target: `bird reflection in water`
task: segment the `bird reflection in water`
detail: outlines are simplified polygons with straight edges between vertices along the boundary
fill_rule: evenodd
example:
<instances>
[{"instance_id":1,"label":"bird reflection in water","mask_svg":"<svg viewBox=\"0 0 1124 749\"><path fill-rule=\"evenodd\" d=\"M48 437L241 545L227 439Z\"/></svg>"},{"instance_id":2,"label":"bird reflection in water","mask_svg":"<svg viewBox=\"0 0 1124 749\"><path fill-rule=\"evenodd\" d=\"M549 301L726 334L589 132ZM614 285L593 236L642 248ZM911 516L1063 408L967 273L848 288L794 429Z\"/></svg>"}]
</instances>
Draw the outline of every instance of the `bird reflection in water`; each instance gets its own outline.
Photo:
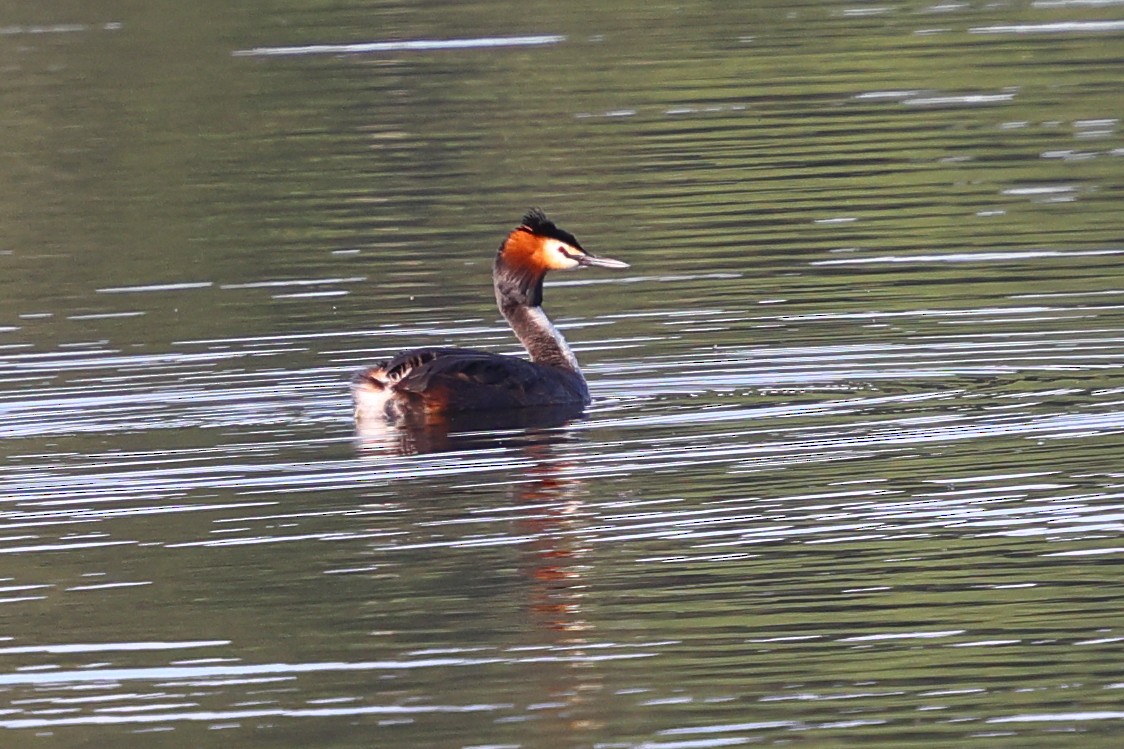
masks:
<instances>
[{"instance_id":1,"label":"bird reflection in water","mask_svg":"<svg viewBox=\"0 0 1124 749\"><path fill-rule=\"evenodd\" d=\"M578 463L558 456L558 442L527 445L522 451L530 462L521 481L510 489L512 503L525 510L515 519L516 533L526 539L520 557L520 570L527 583L527 608L535 637L532 647L542 648L548 656L533 672L533 693L551 696L551 706L537 713L541 734L553 733L570 740L584 732L604 727L606 721L601 716L599 697L606 687L600 662L590 657L595 641L590 638L595 626L587 618L584 603L590 584L588 577L593 565L586 529L596 517L585 507L586 483L577 471Z\"/></svg>"},{"instance_id":2,"label":"bird reflection in water","mask_svg":"<svg viewBox=\"0 0 1124 749\"><path fill-rule=\"evenodd\" d=\"M541 648L545 657L526 678L535 680L528 693L550 696L549 703L536 713L541 733L572 739L579 734L604 726L598 698L605 688L605 679L599 661L593 658L593 623L588 620L585 603L590 584L589 574L593 568L592 549L586 531L596 517L586 508L587 483L580 475L578 461L560 456L561 441L526 444L521 450L529 463L520 479L509 489L510 503L521 510L514 520L514 534L526 539L519 554L519 569L527 585L526 605L533 639L527 643L533 649Z\"/></svg>"},{"instance_id":3,"label":"bird reflection in water","mask_svg":"<svg viewBox=\"0 0 1124 749\"><path fill-rule=\"evenodd\" d=\"M570 439L564 427L584 414L583 404L563 404L532 409L509 409L498 411L476 411L445 414L427 414L423 412L409 412L392 421L379 418L355 420L359 453L389 453L403 456L455 451L466 451L502 447L516 447L554 441L566 441Z\"/></svg>"},{"instance_id":4,"label":"bird reflection in water","mask_svg":"<svg viewBox=\"0 0 1124 749\"><path fill-rule=\"evenodd\" d=\"M381 419L356 422L359 451L368 454L411 456L425 453L506 449L517 451L526 460L520 474L508 476L505 505L516 509L512 534L524 539L519 556L520 575L525 582L525 605L530 625L530 640L516 643L520 651L542 651L543 659L524 677L536 683L527 686L527 694L550 695L551 706L535 710L541 728L565 737L602 726L598 697L605 687L599 661L590 657L592 623L587 620L583 605L589 584L587 577L592 566L591 549L584 530L595 516L586 509L584 499L589 489L576 459L567 459L559 447L578 440L566 427L582 415L582 405L459 414L391 424Z\"/></svg>"}]
</instances>

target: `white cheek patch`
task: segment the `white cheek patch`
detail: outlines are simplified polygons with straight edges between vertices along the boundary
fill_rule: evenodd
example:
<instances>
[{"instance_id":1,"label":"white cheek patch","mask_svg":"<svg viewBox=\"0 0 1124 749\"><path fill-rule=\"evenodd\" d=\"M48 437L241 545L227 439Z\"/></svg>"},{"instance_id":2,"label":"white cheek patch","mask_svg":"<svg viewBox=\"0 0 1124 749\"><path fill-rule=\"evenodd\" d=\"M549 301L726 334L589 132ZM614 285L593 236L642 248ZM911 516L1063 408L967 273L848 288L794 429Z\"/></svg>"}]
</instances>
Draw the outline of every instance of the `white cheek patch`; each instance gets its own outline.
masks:
<instances>
[{"instance_id":1,"label":"white cheek patch","mask_svg":"<svg viewBox=\"0 0 1124 749\"><path fill-rule=\"evenodd\" d=\"M580 252L564 244L556 244L549 249L549 256L551 261L552 269L562 270L576 268L580 263L578 259Z\"/></svg>"}]
</instances>

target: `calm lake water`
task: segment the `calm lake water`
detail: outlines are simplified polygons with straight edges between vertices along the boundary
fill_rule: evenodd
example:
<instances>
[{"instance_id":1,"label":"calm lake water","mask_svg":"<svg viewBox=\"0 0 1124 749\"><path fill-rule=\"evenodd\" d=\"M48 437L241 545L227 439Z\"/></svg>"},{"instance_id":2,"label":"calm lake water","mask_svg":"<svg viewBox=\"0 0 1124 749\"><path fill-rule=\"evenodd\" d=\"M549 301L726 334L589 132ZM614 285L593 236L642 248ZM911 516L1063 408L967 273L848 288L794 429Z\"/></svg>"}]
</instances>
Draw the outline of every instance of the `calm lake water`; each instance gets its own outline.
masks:
<instances>
[{"instance_id":1,"label":"calm lake water","mask_svg":"<svg viewBox=\"0 0 1124 749\"><path fill-rule=\"evenodd\" d=\"M1048 0L981 3L118 2L4 3L0 19L0 745L27 747L572 747L676 749L746 745L821 747L1117 747L1124 732L1124 146L1121 121L1124 2ZM354 369L412 345L444 344L518 352L492 304L489 263L500 240L529 206L540 205L591 249L632 263L629 271L564 274L547 283L547 306L585 364L595 402L582 417L562 424L467 421L421 431L354 430L347 379Z\"/></svg>"}]
</instances>

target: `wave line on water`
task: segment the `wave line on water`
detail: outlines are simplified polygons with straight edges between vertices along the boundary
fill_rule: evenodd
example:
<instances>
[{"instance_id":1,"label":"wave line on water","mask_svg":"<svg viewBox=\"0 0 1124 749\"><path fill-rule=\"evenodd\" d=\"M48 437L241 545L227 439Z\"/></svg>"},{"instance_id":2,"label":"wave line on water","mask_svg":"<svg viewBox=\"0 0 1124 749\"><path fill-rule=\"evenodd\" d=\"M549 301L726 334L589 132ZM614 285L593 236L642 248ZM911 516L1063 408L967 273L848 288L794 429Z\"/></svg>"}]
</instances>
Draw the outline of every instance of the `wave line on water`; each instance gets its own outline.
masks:
<instances>
[{"instance_id":1,"label":"wave line on water","mask_svg":"<svg viewBox=\"0 0 1124 749\"><path fill-rule=\"evenodd\" d=\"M0 655L39 653L62 654L127 651L175 650L186 648L210 647L231 644L231 640L202 640L200 641L176 641L172 642L158 641L107 643L80 643L26 646L17 646L0 648Z\"/></svg>"},{"instance_id":2,"label":"wave line on water","mask_svg":"<svg viewBox=\"0 0 1124 749\"><path fill-rule=\"evenodd\" d=\"M329 54L344 54L411 51L455 50L523 46L540 46L561 43L567 38L562 35L540 35L534 36L469 38L464 39L387 41L344 44L321 44L301 46L275 47L261 47L234 51L231 56L240 57L260 57Z\"/></svg>"},{"instance_id":3,"label":"wave line on water","mask_svg":"<svg viewBox=\"0 0 1124 749\"><path fill-rule=\"evenodd\" d=\"M969 29L969 33L978 34L1012 34L1045 33L1094 32L1124 30L1124 21L1065 21L1050 23L1003 25L976 27Z\"/></svg>"},{"instance_id":4,"label":"wave line on water","mask_svg":"<svg viewBox=\"0 0 1124 749\"><path fill-rule=\"evenodd\" d=\"M1015 715L990 718L985 722L994 724L1003 723L1042 722L1082 722L1096 720L1124 720L1124 711L1087 711L1083 712L1065 712Z\"/></svg>"},{"instance_id":5,"label":"wave line on water","mask_svg":"<svg viewBox=\"0 0 1124 749\"><path fill-rule=\"evenodd\" d=\"M500 656L421 658L394 660L349 662L341 661L293 663L288 662L230 665L182 666L177 665L130 668L115 668L38 672L17 672L0 674L0 686L34 686L99 682L147 681L153 680L164 682L192 679L212 679L218 677L236 677L270 675L280 675L292 678L300 674L358 671L399 671L411 669L488 666L506 663L540 663L544 662L583 663L602 661L628 660L652 657L653 653L613 653L597 655L504 657Z\"/></svg>"},{"instance_id":6,"label":"wave line on water","mask_svg":"<svg viewBox=\"0 0 1124 749\"><path fill-rule=\"evenodd\" d=\"M983 262L1051 258L1087 257L1124 254L1124 249L1105 249L1101 250L1083 250L1073 251L1051 250L1001 251L911 255L894 255L810 261L809 265L818 266L887 263L956 262Z\"/></svg>"},{"instance_id":7,"label":"wave line on water","mask_svg":"<svg viewBox=\"0 0 1124 749\"><path fill-rule=\"evenodd\" d=\"M207 288L213 286L213 282L207 281L199 282L185 282L117 287L106 287L96 289L96 293L104 294L137 293L188 290Z\"/></svg>"},{"instance_id":8,"label":"wave line on water","mask_svg":"<svg viewBox=\"0 0 1124 749\"><path fill-rule=\"evenodd\" d=\"M391 705L302 708L298 709L274 708L237 709L216 711L202 710L196 712L163 712L152 714L104 714L69 717L19 718L0 721L0 728L37 728L84 725L110 725L144 723L160 723L180 721L196 721L243 720L253 718L282 717L335 717L369 715L401 715L493 711L507 705L471 704L467 705L437 705L415 706Z\"/></svg>"}]
</instances>

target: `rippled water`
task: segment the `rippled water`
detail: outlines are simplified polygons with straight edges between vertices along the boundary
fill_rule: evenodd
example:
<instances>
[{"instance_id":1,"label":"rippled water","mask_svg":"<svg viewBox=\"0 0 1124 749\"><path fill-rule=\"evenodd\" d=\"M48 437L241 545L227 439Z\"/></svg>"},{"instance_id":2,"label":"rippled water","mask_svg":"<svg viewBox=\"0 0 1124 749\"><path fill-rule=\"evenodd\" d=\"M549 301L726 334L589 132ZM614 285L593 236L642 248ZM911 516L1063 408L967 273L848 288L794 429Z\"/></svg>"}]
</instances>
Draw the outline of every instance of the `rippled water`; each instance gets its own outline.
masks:
<instances>
[{"instance_id":1,"label":"rippled water","mask_svg":"<svg viewBox=\"0 0 1124 749\"><path fill-rule=\"evenodd\" d=\"M1041 0L1003 4L544 4L187 4L15 7L0 11L0 559L0 744L26 746L372 746L678 748L735 746L1116 747L1124 718L1124 598L1119 565L1124 546L1124 297L1120 99L1121 3ZM547 284L547 306L585 364L595 402L581 418L467 418L424 430L354 429L347 383L353 369L413 344L448 344L518 352L490 302L489 260L501 237L530 204L541 205L591 249L631 262L631 270L560 275Z\"/></svg>"}]
</instances>

